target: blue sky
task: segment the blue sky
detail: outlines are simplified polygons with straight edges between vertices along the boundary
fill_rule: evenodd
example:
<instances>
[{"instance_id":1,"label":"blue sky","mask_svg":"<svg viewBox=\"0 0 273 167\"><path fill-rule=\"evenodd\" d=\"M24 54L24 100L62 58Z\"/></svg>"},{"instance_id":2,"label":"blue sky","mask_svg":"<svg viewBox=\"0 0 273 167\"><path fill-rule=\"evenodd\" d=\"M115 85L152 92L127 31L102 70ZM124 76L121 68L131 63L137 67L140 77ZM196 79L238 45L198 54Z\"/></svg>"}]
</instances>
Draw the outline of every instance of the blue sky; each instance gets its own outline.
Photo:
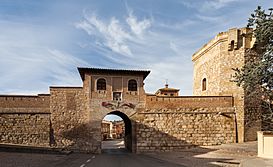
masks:
<instances>
[{"instance_id":1,"label":"blue sky","mask_svg":"<svg viewBox=\"0 0 273 167\"><path fill-rule=\"evenodd\" d=\"M107 115L102 119L112 121L117 120L115 121L124 120L122 118L118 116L113 114L108 114L110 115Z\"/></svg>"},{"instance_id":2,"label":"blue sky","mask_svg":"<svg viewBox=\"0 0 273 167\"><path fill-rule=\"evenodd\" d=\"M76 68L77 66L92 67L113 68L148 69L152 71L145 81L146 92L152 93L164 85L166 78L171 87L180 88L180 95L191 95L193 72L191 57L194 52L218 33L233 27L244 27L247 23L247 19L255 8L259 5L266 9L273 6L273 0L126 0L107 1L103 0L65 0L61 1L39 0L0 0L0 94L26 94L49 93L48 87L54 85L81 86L81 80Z\"/></svg>"}]
</instances>

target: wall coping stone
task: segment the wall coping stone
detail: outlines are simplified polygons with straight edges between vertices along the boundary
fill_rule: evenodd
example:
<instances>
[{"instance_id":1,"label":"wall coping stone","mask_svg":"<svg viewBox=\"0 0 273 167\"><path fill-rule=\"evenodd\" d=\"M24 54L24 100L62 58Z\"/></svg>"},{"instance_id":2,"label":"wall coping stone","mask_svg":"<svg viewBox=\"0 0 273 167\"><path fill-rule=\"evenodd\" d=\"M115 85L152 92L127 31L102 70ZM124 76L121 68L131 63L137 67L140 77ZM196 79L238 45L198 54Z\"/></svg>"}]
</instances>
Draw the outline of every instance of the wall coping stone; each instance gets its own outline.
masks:
<instances>
[{"instance_id":1,"label":"wall coping stone","mask_svg":"<svg viewBox=\"0 0 273 167\"><path fill-rule=\"evenodd\" d=\"M136 114L217 114L221 115L228 114L237 114L234 112L141 112Z\"/></svg>"},{"instance_id":2,"label":"wall coping stone","mask_svg":"<svg viewBox=\"0 0 273 167\"><path fill-rule=\"evenodd\" d=\"M159 98L233 98L233 96L158 96L150 94L146 94L146 96L153 96Z\"/></svg>"},{"instance_id":3,"label":"wall coping stone","mask_svg":"<svg viewBox=\"0 0 273 167\"><path fill-rule=\"evenodd\" d=\"M50 94L44 94L30 95L12 95L4 94L0 94L0 97L26 97L35 98L43 96L50 96Z\"/></svg>"},{"instance_id":4,"label":"wall coping stone","mask_svg":"<svg viewBox=\"0 0 273 167\"><path fill-rule=\"evenodd\" d=\"M48 108L15 108L17 109L13 108L1 108L0 110L0 114L41 114L39 113L44 114L51 114L49 110L50 110L49 106Z\"/></svg>"},{"instance_id":5,"label":"wall coping stone","mask_svg":"<svg viewBox=\"0 0 273 167\"><path fill-rule=\"evenodd\" d=\"M1 111L0 115L7 114L52 114L49 112L6 112L2 113Z\"/></svg>"},{"instance_id":6,"label":"wall coping stone","mask_svg":"<svg viewBox=\"0 0 273 167\"><path fill-rule=\"evenodd\" d=\"M84 87L80 86L51 86L48 88L53 89L63 89L61 88L66 89L81 89Z\"/></svg>"}]
</instances>

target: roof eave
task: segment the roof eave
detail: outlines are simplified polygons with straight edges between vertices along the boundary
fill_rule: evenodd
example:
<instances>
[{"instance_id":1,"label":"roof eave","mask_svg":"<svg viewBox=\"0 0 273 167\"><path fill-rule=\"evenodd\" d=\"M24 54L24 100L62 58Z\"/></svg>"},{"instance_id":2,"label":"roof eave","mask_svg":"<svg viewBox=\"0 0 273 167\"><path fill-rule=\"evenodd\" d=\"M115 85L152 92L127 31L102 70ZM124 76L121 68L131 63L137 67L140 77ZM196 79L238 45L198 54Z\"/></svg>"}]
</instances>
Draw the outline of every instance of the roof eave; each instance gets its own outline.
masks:
<instances>
[{"instance_id":1,"label":"roof eave","mask_svg":"<svg viewBox=\"0 0 273 167\"><path fill-rule=\"evenodd\" d=\"M94 68L78 67L77 68L83 81L85 78L85 76L84 76L86 72L88 72L92 73L92 71L95 72L99 72L101 71L103 73L108 73L106 72L113 73L124 73L128 74L133 73L138 73L136 74L141 75L143 76L143 80L145 80L148 75L149 75L151 71L149 70L133 70L117 69L110 69Z\"/></svg>"}]
</instances>

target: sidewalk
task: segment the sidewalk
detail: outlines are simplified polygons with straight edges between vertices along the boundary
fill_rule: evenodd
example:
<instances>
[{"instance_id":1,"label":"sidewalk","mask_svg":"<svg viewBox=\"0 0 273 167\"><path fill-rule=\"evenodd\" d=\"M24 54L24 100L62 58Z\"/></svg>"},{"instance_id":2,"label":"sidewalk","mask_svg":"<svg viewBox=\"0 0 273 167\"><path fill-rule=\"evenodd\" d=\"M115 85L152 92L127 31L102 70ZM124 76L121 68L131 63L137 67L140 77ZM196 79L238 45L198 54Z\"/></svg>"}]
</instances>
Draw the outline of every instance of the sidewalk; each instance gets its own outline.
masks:
<instances>
[{"instance_id":1,"label":"sidewalk","mask_svg":"<svg viewBox=\"0 0 273 167\"><path fill-rule=\"evenodd\" d=\"M217 167L221 166L228 167L237 167L243 162L248 162L248 160L253 160L257 159L257 142L248 142L244 143L225 144L217 146L209 146L197 147L177 152L154 153L147 153L147 155L160 159L167 161L170 161L177 164L186 166L203 167ZM243 167L248 167L247 164ZM258 167L259 164L254 167ZM265 167L267 166L262 166Z\"/></svg>"},{"instance_id":2,"label":"sidewalk","mask_svg":"<svg viewBox=\"0 0 273 167\"><path fill-rule=\"evenodd\" d=\"M260 158L256 157L258 158L248 159L247 159L241 162L240 167L273 167L273 159L268 159Z\"/></svg>"},{"instance_id":3,"label":"sidewalk","mask_svg":"<svg viewBox=\"0 0 273 167\"><path fill-rule=\"evenodd\" d=\"M50 154L60 154L67 155L71 153L71 151L68 151L60 148L42 147L38 147L22 145L8 144L0 144L0 151L9 152L17 152L17 153L21 152L26 153L33 153Z\"/></svg>"}]
</instances>

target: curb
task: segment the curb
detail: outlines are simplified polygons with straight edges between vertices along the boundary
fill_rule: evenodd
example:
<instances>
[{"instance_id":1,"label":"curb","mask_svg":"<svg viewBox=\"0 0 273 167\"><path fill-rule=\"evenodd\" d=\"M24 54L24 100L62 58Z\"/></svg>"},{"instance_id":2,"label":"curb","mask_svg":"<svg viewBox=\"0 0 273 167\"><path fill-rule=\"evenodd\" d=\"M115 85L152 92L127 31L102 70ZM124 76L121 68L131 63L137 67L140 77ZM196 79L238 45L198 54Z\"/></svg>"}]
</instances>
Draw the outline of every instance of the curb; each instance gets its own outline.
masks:
<instances>
[{"instance_id":1,"label":"curb","mask_svg":"<svg viewBox=\"0 0 273 167\"><path fill-rule=\"evenodd\" d=\"M273 159L268 159L256 157L257 158L252 158L244 160L240 163L239 167L273 167Z\"/></svg>"},{"instance_id":2,"label":"curb","mask_svg":"<svg viewBox=\"0 0 273 167\"><path fill-rule=\"evenodd\" d=\"M17 145L16 145L0 144L0 151L7 152L15 152L28 153L32 153L49 154L55 154L68 155L72 153L72 151L65 150L60 148L40 147L27 146Z\"/></svg>"}]
</instances>

